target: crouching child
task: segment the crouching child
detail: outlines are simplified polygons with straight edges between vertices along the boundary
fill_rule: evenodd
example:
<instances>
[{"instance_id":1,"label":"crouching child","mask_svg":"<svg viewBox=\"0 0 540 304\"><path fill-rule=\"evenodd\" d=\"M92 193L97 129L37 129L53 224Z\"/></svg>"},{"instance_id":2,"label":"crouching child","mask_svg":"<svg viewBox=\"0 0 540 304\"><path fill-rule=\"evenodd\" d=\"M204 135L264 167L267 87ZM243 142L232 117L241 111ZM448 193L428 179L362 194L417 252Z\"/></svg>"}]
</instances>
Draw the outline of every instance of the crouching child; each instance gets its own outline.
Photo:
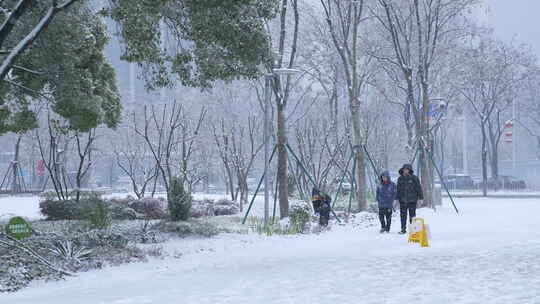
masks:
<instances>
[{"instance_id":1,"label":"crouching child","mask_svg":"<svg viewBox=\"0 0 540 304\"><path fill-rule=\"evenodd\" d=\"M388 171L386 171L381 174L380 179L380 185L377 187L376 198L378 204L379 216L380 221L381 225L380 234L385 232L389 233L391 224L392 213L393 209L393 204L396 199L397 193L397 189L396 184L392 182Z\"/></svg>"},{"instance_id":2,"label":"crouching child","mask_svg":"<svg viewBox=\"0 0 540 304\"><path fill-rule=\"evenodd\" d=\"M319 215L319 225L323 227L328 226L330 216L331 208L331 198L328 194L320 192L318 189L314 188L312 190L312 202L314 211L316 215Z\"/></svg>"}]
</instances>

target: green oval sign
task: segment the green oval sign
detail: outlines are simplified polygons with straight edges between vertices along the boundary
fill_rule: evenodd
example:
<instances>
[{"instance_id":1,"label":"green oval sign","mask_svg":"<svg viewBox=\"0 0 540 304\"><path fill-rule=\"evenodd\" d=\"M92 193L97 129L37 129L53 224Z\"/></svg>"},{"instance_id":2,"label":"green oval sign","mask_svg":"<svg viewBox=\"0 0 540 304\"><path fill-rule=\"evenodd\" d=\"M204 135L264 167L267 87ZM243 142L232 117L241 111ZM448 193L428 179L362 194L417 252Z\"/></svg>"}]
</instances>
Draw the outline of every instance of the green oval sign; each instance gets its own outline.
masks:
<instances>
[{"instance_id":1,"label":"green oval sign","mask_svg":"<svg viewBox=\"0 0 540 304\"><path fill-rule=\"evenodd\" d=\"M32 233L32 229L29 223L21 217L12 217L8 223L5 227L6 234L12 237L17 239L21 239L30 236Z\"/></svg>"}]
</instances>

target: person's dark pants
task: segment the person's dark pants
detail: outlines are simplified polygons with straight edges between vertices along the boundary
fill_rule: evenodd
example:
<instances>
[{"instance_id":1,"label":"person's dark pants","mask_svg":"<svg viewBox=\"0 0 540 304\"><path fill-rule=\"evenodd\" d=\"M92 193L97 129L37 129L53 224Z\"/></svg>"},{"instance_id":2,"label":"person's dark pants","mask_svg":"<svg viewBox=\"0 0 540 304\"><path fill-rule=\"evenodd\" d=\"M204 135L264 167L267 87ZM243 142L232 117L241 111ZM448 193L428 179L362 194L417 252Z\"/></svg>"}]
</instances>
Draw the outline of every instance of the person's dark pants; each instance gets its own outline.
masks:
<instances>
[{"instance_id":1,"label":"person's dark pants","mask_svg":"<svg viewBox=\"0 0 540 304\"><path fill-rule=\"evenodd\" d=\"M407 223L407 213L409 213L409 222L412 223L412 219L416 216L416 212L417 202L413 202L405 203L400 202L400 211L401 227L402 231L406 231Z\"/></svg>"},{"instance_id":2,"label":"person's dark pants","mask_svg":"<svg viewBox=\"0 0 540 304\"><path fill-rule=\"evenodd\" d=\"M330 217L331 207L327 205L324 206L320 208L320 212L319 225L322 226L328 226L329 221Z\"/></svg>"},{"instance_id":3,"label":"person's dark pants","mask_svg":"<svg viewBox=\"0 0 540 304\"><path fill-rule=\"evenodd\" d=\"M330 216L330 212L322 212L320 213L319 224L321 226L328 226Z\"/></svg>"},{"instance_id":4,"label":"person's dark pants","mask_svg":"<svg viewBox=\"0 0 540 304\"><path fill-rule=\"evenodd\" d=\"M392 212L392 208L379 208L379 217L381 224L381 229L386 231L388 232L390 231Z\"/></svg>"}]
</instances>

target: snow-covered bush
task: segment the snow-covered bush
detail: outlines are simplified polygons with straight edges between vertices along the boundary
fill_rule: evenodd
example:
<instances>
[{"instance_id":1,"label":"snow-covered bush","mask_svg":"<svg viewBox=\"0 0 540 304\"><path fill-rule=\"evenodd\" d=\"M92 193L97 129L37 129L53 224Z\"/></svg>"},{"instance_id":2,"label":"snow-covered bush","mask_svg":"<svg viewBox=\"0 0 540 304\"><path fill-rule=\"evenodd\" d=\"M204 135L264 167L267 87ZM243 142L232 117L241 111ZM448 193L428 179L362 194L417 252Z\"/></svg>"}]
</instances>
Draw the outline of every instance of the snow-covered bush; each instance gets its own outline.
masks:
<instances>
[{"instance_id":1,"label":"snow-covered bush","mask_svg":"<svg viewBox=\"0 0 540 304\"><path fill-rule=\"evenodd\" d=\"M126 198L114 198L108 201L112 206L112 208L118 208L122 210L132 212L126 219L133 219L137 218L142 219L161 219L167 217L166 203L163 198L157 198L147 197L139 199L128 195Z\"/></svg>"},{"instance_id":2,"label":"snow-covered bush","mask_svg":"<svg viewBox=\"0 0 540 304\"><path fill-rule=\"evenodd\" d=\"M239 213L239 208L236 202L226 199L221 199L217 201L206 199L201 201L193 201L193 204L191 212L191 216L195 218L206 217L210 216L233 215Z\"/></svg>"},{"instance_id":3,"label":"snow-covered bush","mask_svg":"<svg viewBox=\"0 0 540 304\"><path fill-rule=\"evenodd\" d=\"M215 202L214 207L214 215L218 216L221 215L233 215L238 213L239 209L236 203L230 200L224 199L222 199Z\"/></svg>"},{"instance_id":4,"label":"snow-covered bush","mask_svg":"<svg viewBox=\"0 0 540 304\"><path fill-rule=\"evenodd\" d=\"M104 229L102 230L91 230L74 236L75 240L79 242L82 245L89 248L101 247L118 248L125 248L129 244L130 240L126 235L121 232L110 229Z\"/></svg>"},{"instance_id":5,"label":"snow-covered bush","mask_svg":"<svg viewBox=\"0 0 540 304\"><path fill-rule=\"evenodd\" d=\"M120 204L117 203L113 201L105 201L102 203L105 203L108 208L110 214L112 219L119 220L133 220L141 217L141 214L140 214L133 209L127 206Z\"/></svg>"},{"instance_id":6,"label":"snow-covered bush","mask_svg":"<svg viewBox=\"0 0 540 304\"><path fill-rule=\"evenodd\" d=\"M41 213L49 220L79 219L82 219L81 210L80 206L76 202L71 200L61 201L49 199L41 201L39 205Z\"/></svg>"},{"instance_id":7,"label":"snow-covered bush","mask_svg":"<svg viewBox=\"0 0 540 304\"><path fill-rule=\"evenodd\" d=\"M81 198L78 203L74 200L65 200L61 201L52 199L47 199L40 202L40 210L42 214L46 216L47 220L77 220L88 219L89 212L92 212L97 209L104 207L111 218L120 220L129 219L134 219L138 217L143 217L134 210L113 200L109 201L104 200L96 196L88 196L90 197Z\"/></svg>"},{"instance_id":8,"label":"snow-covered bush","mask_svg":"<svg viewBox=\"0 0 540 304\"><path fill-rule=\"evenodd\" d=\"M0 293L5 292L15 292L27 286L31 281L38 280L57 280L62 278L63 276L40 263L36 259L21 251L11 248L6 248L0 247Z\"/></svg>"},{"instance_id":9,"label":"snow-covered bush","mask_svg":"<svg viewBox=\"0 0 540 304\"><path fill-rule=\"evenodd\" d=\"M213 200L210 200L206 199L201 201L196 201L194 200L192 205L191 216L194 218L206 217L215 215L214 210L214 204Z\"/></svg>"},{"instance_id":10,"label":"snow-covered bush","mask_svg":"<svg viewBox=\"0 0 540 304\"><path fill-rule=\"evenodd\" d=\"M219 230L217 226L207 221L197 220L191 220L189 221L176 222L168 221L162 221L155 225L154 228L158 229L162 232L170 233L174 233L181 237L192 236L199 236L210 237L218 234Z\"/></svg>"},{"instance_id":11,"label":"snow-covered bush","mask_svg":"<svg viewBox=\"0 0 540 304\"><path fill-rule=\"evenodd\" d=\"M168 208L170 217L174 221L186 221L190 216L190 212L192 204L192 199L191 194L184 190L184 186L182 181L179 177L175 177L171 179L169 191L168 196Z\"/></svg>"},{"instance_id":12,"label":"snow-covered bush","mask_svg":"<svg viewBox=\"0 0 540 304\"><path fill-rule=\"evenodd\" d=\"M289 213L290 223L291 227L299 233L303 233L310 230L308 225L311 219L311 211L307 205L298 206L300 205L293 205Z\"/></svg>"},{"instance_id":13,"label":"snow-covered bush","mask_svg":"<svg viewBox=\"0 0 540 304\"><path fill-rule=\"evenodd\" d=\"M162 241L163 241L163 237L158 233L160 232L152 228L150 220L144 220L144 222L139 226L140 238L140 242L144 244L149 243L158 243Z\"/></svg>"},{"instance_id":14,"label":"snow-covered bush","mask_svg":"<svg viewBox=\"0 0 540 304\"><path fill-rule=\"evenodd\" d=\"M147 223L144 233L147 238L147 243L156 243L164 239L164 234L157 230L152 229L151 221L136 221L115 222L107 229L91 229L87 221L38 221L31 223L36 232L31 236L22 240L23 244L43 257L56 267L71 272L79 272L128 263L144 261L150 256L155 257L163 254L163 250L156 249L150 250L139 249L136 244L142 242L143 230L141 224ZM0 292L11 292L23 288L33 281L59 279L63 277L60 273L49 268L24 251L12 246L4 246L0 244ZM202 235L204 228L193 226L191 230ZM9 241L0 231L0 240Z\"/></svg>"},{"instance_id":15,"label":"snow-covered bush","mask_svg":"<svg viewBox=\"0 0 540 304\"><path fill-rule=\"evenodd\" d=\"M141 198L141 199L133 201L127 206L134 210L138 213L144 215L145 218L150 219L162 219L166 217L167 213L164 207L165 206L165 202L163 198Z\"/></svg>"},{"instance_id":16,"label":"snow-covered bush","mask_svg":"<svg viewBox=\"0 0 540 304\"><path fill-rule=\"evenodd\" d=\"M92 254L92 250L84 247L71 240L65 240L61 241L56 241L53 246L50 250L59 257L65 260L74 262L79 263L84 260L89 258Z\"/></svg>"}]
</instances>

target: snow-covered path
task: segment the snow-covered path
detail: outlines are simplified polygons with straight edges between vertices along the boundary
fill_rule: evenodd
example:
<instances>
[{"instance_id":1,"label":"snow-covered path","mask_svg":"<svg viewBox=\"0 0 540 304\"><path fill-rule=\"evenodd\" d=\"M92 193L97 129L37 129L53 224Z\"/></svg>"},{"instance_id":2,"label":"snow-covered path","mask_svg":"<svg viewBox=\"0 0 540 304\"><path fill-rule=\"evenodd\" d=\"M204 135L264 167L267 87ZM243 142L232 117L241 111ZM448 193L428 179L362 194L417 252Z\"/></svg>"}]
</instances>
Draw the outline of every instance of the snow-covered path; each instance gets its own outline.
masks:
<instances>
[{"instance_id":1,"label":"snow-covered path","mask_svg":"<svg viewBox=\"0 0 540 304\"><path fill-rule=\"evenodd\" d=\"M433 239L430 248L421 248L416 244L408 244L405 236L397 235L398 225L395 217L392 235L379 235L376 227L361 229L350 227L334 227L332 231L319 235L262 238L258 236L222 235L215 239L178 241L170 245L169 249L190 247L212 249L172 258L84 273L62 282L38 283L15 294L0 294L0 303L78 304L91 303L123 304L160 303L236 303L400 303L540 303L540 231L537 220L540 209L540 200L488 200L476 198L457 200L462 214L456 215L448 205L435 212L421 209L420 215L426 218L431 227Z\"/></svg>"}]
</instances>

